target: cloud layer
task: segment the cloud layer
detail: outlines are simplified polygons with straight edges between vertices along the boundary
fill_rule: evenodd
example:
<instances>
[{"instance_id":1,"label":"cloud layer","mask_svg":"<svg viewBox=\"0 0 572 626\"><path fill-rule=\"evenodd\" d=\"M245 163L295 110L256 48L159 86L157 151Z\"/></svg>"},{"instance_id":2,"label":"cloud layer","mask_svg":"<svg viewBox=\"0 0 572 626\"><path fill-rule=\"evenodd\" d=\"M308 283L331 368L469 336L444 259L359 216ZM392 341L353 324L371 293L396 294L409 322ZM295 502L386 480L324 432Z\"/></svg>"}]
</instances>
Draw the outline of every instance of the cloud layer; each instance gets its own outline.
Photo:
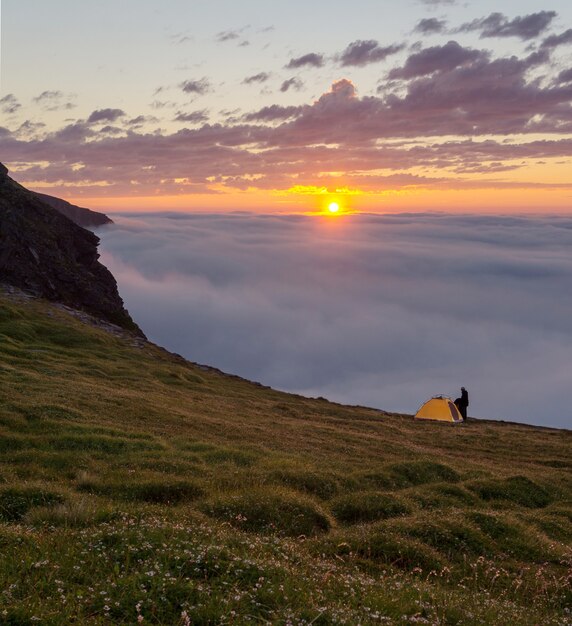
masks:
<instances>
[{"instance_id":1,"label":"cloud layer","mask_svg":"<svg viewBox=\"0 0 572 626\"><path fill-rule=\"evenodd\" d=\"M103 260L116 276L128 308L151 339L195 361L202 362L286 390L390 410L414 412L422 401L436 393L456 395L462 384L470 390L472 415L558 426L570 426L569 374L572 363L572 291L568 288L572 274L572 219L537 219L438 215L348 216L338 220L303 216L234 215L139 216L117 220L119 224L103 231Z\"/></svg>"}]
</instances>

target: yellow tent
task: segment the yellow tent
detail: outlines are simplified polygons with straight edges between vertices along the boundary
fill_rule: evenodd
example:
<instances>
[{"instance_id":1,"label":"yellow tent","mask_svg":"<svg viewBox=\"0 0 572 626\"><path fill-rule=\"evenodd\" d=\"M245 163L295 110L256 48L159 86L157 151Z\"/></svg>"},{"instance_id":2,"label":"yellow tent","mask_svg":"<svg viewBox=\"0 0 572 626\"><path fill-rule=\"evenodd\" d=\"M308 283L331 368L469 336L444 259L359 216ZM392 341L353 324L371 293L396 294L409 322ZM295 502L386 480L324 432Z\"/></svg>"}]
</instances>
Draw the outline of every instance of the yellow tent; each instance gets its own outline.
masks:
<instances>
[{"instance_id":1,"label":"yellow tent","mask_svg":"<svg viewBox=\"0 0 572 626\"><path fill-rule=\"evenodd\" d=\"M415 416L416 419L423 419L441 421L454 423L463 422L463 419L459 411L451 398L443 396L435 396L420 407Z\"/></svg>"}]
</instances>

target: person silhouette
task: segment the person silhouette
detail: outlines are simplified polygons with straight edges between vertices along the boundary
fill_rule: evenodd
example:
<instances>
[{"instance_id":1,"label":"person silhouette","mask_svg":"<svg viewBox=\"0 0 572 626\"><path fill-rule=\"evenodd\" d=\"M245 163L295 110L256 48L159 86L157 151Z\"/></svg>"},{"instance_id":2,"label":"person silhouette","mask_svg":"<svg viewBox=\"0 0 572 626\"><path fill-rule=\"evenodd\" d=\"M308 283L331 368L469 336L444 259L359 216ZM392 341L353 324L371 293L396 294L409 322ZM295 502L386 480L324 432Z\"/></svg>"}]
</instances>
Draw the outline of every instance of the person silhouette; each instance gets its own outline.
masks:
<instances>
[{"instance_id":1,"label":"person silhouette","mask_svg":"<svg viewBox=\"0 0 572 626\"><path fill-rule=\"evenodd\" d=\"M465 387L461 387L461 396L454 401L454 402L458 409L460 414L463 419L463 421L467 421L467 409L469 404L469 400L468 393Z\"/></svg>"}]
</instances>

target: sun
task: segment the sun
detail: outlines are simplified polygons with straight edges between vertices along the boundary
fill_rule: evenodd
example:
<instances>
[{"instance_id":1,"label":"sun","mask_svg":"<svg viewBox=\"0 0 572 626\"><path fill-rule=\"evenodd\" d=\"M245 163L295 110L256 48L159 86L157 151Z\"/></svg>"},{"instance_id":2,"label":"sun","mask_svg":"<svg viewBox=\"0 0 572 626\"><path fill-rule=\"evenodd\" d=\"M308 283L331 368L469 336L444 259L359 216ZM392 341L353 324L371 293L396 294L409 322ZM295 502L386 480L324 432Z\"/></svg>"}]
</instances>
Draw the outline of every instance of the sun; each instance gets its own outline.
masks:
<instances>
[{"instance_id":1,"label":"sun","mask_svg":"<svg viewBox=\"0 0 572 626\"><path fill-rule=\"evenodd\" d=\"M328 211L333 214L338 213L340 209L340 207L338 203L337 202L333 202L328 205Z\"/></svg>"}]
</instances>

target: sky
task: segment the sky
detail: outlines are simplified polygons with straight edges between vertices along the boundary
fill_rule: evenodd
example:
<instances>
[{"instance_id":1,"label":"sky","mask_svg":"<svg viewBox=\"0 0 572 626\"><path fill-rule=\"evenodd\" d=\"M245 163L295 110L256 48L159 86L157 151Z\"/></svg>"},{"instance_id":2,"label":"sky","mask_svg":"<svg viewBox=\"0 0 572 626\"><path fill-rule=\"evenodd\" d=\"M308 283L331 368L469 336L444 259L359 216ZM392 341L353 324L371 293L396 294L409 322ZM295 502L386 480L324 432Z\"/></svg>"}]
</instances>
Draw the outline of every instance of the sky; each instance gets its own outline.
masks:
<instances>
[{"instance_id":1,"label":"sky","mask_svg":"<svg viewBox=\"0 0 572 626\"><path fill-rule=\"evenodd\" d=\"M101 229L102 259L118 280L126 306L151 340L196 362L211 365L279 389L397 412L413 413L431 396L441 394L457 398L463 385L470 394L469 416L571 428L570 375L572 360L572 218L435 214L355 214L336 219L304 215L248 214L139 213L116 217L116 225Z\"/></svg>"},{"instance_id":2,"label":"sky","mask_svg":"<svg viewBox=\"0 0 572 626\"><path fill-rule=\"evenodd\" d=\"M379 0L269 2L265 0L129 0L86 3L68 0L2 0L0 155L20 183L107 212L132 210L316 212L335 200L347 212L453 211L570 213L572 194L572 5L566 0L537 1Z\"/></svg>"}]
</instances>

